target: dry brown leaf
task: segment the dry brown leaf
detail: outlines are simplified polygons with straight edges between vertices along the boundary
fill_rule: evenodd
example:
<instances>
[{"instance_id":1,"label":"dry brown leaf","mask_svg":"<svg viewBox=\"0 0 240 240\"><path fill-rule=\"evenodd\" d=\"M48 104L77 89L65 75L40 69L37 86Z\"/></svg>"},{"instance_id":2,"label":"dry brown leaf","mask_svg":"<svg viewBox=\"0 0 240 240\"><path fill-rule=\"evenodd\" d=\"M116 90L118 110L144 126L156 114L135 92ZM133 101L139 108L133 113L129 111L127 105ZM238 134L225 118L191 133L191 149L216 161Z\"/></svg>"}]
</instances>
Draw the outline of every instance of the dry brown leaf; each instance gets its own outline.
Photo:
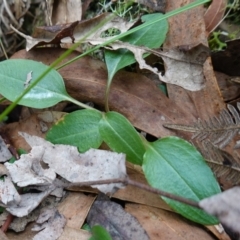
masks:
<instances>
[{"instance_id":1,"label":"dry brown leaf","mask_svg":"<svg viewBox=\"0 0 240 240\"><path fill-rule=\"evenodd\" d=\"M113 197L116 198L129 202L142 204L153 207L160 208L165 210L172 211L168 205L157 195L149 192L147 194L146 191L139 188L134 187L130 185L129 185L122 189L121 189L114 194ZM140 173L135 170L128 167L127 170L128 177L132 180L144 184L148 184L145 177L143 173Z\"/></svg>"},{"instance_id":2,"label":"dry brown leaf","mask_svg":"<svg viewBox=\"0 0 240 240\"><path fill-rule=\"evenodd\" d=\"M6 234L8 238L8 240L32 240L32 238L37 234L30 229L33 227L34 223L30 223L24 231L16 233L17 232L12 231L8 231Z\"/></svg>"},{"instance_id":3,"label":"dry brown leaf","mask_svg":"<svg viewBox=\"0 0 240 240\"><path fill-rule=\"evenodd\" d=\"M125 154L111 152L103 150L91 149L84 153L80 154L76 147L57 144L55 145L41 138L35 136L31 136L25 133L20 133L32 148L31 153L21 155L21 159L12 164L6 163L5 164L13 180L18 186L23 187L31 185L37 185L52 186L57 174L72 183L80 183L88 181L94 181L108 179L123 178L126 176L125 159ZM103 192L115 192L116 189L123 187L123 184L105 184L101 185L93 185ZM48 164L49 168L44 170L41 165L42 162ZM64 164L65 168L61 168Z\"/></svg>"},{"instance_id":4,"label":"dry brown leaf","mask_svg":"<svg viewBox=\"0 0 240 240\"><path fill-rule=\"evenodd\" d=\"M52 23L51 25L56 25L60 24L69 23L77 21L80 21L82 18L82 1L80 0L67 0L69 1L63 0L55 0L53 5L52 9L49 9L48 12L51 13L51 17Z\"/></svg>"},{"instance_id":5,"label":"dry brown leaf","mask_svg":"<svg viewBox=\"0 0 240 240\"><path fill-rule=\"evenodd\" d=\"M129 50L134 54L135 58L139 65L139 69L146 69L158 75L159 79L164 82L177 85L191 91L198 91L205 87L205 81L202 67L208 55L208 50L204 46L200 45L195 47L188 51L184 51L177 49L173 49L166 51L160 52L154 51L141 47L118 41L120 42L111 43L111 48L115 50L122 48L125 48ZM147 64L143 58L143 55L149 51L152 53L162 57L165 67L165 74L160 73L157 68L154 68Z\"/></svg>"},{"instance_id":6,"label":"dry brown leaf","mask_svg":"<svg viewBox=\"0 0 240 240\"><path fill-rule=\"evenodd\" d=\"M9 239L5 234L5 232L4 234L1 230L0 233L0 239L3 240L9 240Z\"/></svg>"},{"instance_id":7,"label":"dry brown leaf","mask_svg":"<svg viewBox=\"0 0 240 240\"><path fill-rule=\"evenodd\" d=\"M65 226L65 227L62 234L59 238L58 240L71 240L69 239L74 240L89 240L91 236L91 233L85 230L79 229L73 229L69 227ZM24 240L26 240L25 238Z\"/></svg>"},{"instance_id":8,"label":"dry brown leaf","mask_svg":"<svg viewBox=\"0 0 240 240\"><path fill-rule=\"evenodd\" d=\"M83 225L89 211L89 210L95 199L96 198L92 195L87 195L83 193L77 192L78 193L70 192L64 200L57 207L59 212L63 215L64 215L67 220L66 226L72 229L77 229L75 230L81 229L82 225Z\"/></svg>"},{"instance_id":9,"label":"dry brown leaf","mask_svg":"<svg viewBox=\"0 0 240 240\"><path fill-rule=\"evenodd\" d=\"M239 210L240 194L240 187L235 187L221 193L202 200L199 202L199 206L207 212L215 216L223 223L234 231L238 233L240 233L240 214Z\"/></svg>"},{"instance_id":10,"label":"dry brown leaf","mask_svg":"<svg viewBox=\"0 0 240 240\"><path fill-rule=\"evenodd\" d=\"M115 16L114 14L104 13L94 18L87 20L79 22L79 21L59 25L40 27L35 28L32 37L24 34L20 32L16 29L12 27L18 34L25 38L27 42L26 45L26 50L28 51L34 47L39 46L50 44L71 43L80 41L85 42L89 42L90 38L92 40L98 39L103 42L112 38L112 37L103 38L101 35L103 33L107 30L111 28L115 28L119 29L122 33L127 31L135 22L135 21L128 22L119 17ZM99 23L104 22L106 23L103 26L99 27Z\"/></svg>"},{"instance_id":11,"label":"dry brown leaf","mask_svg":"<svg viewBox=\"0 0 240 240\"><path fill-rule=\"evenodd\" d=\"M167 136L173 134L172 132L163 127L163 123L179 121L183 124L196 121L195 117L188 113L188 109L183 108L175 102L168 99L151 80L142 75L128 72L120 71L115 77L111 87L109 103L110 103L110 109L121 113L129 119L135 127L155 136L160 137ZM104 105L104 98L107 76L106 65L100 61L92 59L91 57L84 57L64 68L59 71L64 78L67 90L70 95L80 101L90 101L100 105ZM43 49L35 49L29 52L24 50L20 51L13 56L13 58L17 58L30 59L49 64L62 54L65 50L57 49L41 48ZM74 53L65 60L66 61L78 55L79 54Z\"/></svg>"},{"instance_id":12,"label":"dry brown leaf","mask_svg":"<svg viewBox=\"0 0 240 240\"><path fill-rule=\"evenodd\" d=\"M220 24L222 19L224 15L225 10L227 6L228 2L227 0L213 0L210 6L206 12L204 16L205 26L206 24L206 30L208 33L208 34L215 30L218 25Z\"/></svg>"},{"instance_id":13,"label":"dry brown leaf","mask_svg":"<svg viewBox=\"0 0 240 240\"><path fill-rule=\"evenodd\" d=\"M220 89L225 102L228 102L232 100L237 99L240 95L240 84L231 80L233 79L232 77L221 72L219 72L215 71L215 73L218 83Z\"/></svg>"},{"instance_id":14,"label":"dry brown leaf","mask_svg":"<svg viewBox=\"0 0 240 240\"><path fill-rule=\"evenodd\" d=\"M33 240L39 240L46 239L57 240L61 235L63 231L63 229L66 223L66 220L63 215L60 214L57 210L53 208L48 208L50 209L44 209L44 211L40 213L40 214L36 222L39 225L35 225L32 229L32 231L40 231L39 233L34 236Z\"/></svg>"},{"instance_id":15,"label":"dry brown leaf","mask_svg":"<svg viewBox=\"0 0 240 240\"><path fill-rule=\"evenodd\" d=\"M206 120L215 115L226 106L223 100L213 71L211 61L209 57L203 65L203 71L206 81L206 87L200 91L194 92L190 92L188 91L173 85L168 85L168 90L169 98L176 102L180 105L187 109L189 114L193 114L196 118L200 118ZM170 25L167 40L164 44L164 49L169 49L176 48L180 46L195 46L201 44L206 47L208 46L205 30L205 24L203 20L204 11L204 7L200 6L173 17L168 20ZM191 0L183 0L179 1L169 0L167 7L167 11L172 11L170 10L176 9L185 4L192 2Z\"/></svg>"},{"instance_id":16,"label":"dry brown leaf","mask_svg":"<svg viewBox=\"0 0 240 240\"><path fill-rule=\"evenodd\" d=\"M155 11L164 12L165 12L166 2L166 0L135 0L135 2L137 2L146 6Z\"/></svg>"},{"instance_id":17,"label":"dry brown leaf","mask_svg":"<svg viewBox=\"0 0 240 240\"><path fill-rule=\"evenodd\" d=\"M114 198L129 202L142 204L170 211L173 211L159 196L150 192L149 191L146 195L146 191L139 188L134 187L130 185L127 185L124 189L120 189L115 193L111 196ZM144 176L144 174L137 171L135 169L129 168L129 164L127 161L127 174L130 179L146 185L148 184ZM94 189L87 187L82 187L72 186L67 188L68 190L72 191L81 192L98 193L98 191Z\"/></svg>"},{"instance_id":18,"label":"dry brown leaf","mask_svg":"<svg viewBox=\"0 0 240 240\"><path fill-rule=\"evenodd\" d=\"M141 226L135 217L125 211L124 210L121 205L111 201L109 199L106 195L101 194L97 198L91 208L87 217L87 223L92 227L96 225L100 225L104 227L110 234L113 239L135 239L148 240L149 238L145 230Z\"/></svg>"},{"instance_id":19,"label":"dry brown leaf","mask_svg":"<svg viewBox=\"0 0 240 240\"><path fill-rule=\"evenodd\" d=\"M11 123L6 125L1 129L6 133L14 147L17 149L21 148L27 151L30 151L30 147L26 142L18 133L21 132L25 132L31 135L32 135L44 138L46 133L54 123L55 123L62 117L67 113L62 112L48 111L43 111L45 112L36 113L27 118L23 119L18 122Z\"/></svg>"},{"instance_id":20,"label":"dry brown leaf","mask_svg":"<svg viewBox=\"0 0 240 240\"><path fill-rule=\"evenodd\" d=\"M216 238L214 238L198 225L195 224L183 218L175 213L159 209L138 204L126 204L125 208L127 212L131 213L132 215L136 217L143 227L148 233L151 240L167 239L176 240L191 240L195 239L198 240L202 239L207 240L212 240Z\"/></svg>"}]
</instances>

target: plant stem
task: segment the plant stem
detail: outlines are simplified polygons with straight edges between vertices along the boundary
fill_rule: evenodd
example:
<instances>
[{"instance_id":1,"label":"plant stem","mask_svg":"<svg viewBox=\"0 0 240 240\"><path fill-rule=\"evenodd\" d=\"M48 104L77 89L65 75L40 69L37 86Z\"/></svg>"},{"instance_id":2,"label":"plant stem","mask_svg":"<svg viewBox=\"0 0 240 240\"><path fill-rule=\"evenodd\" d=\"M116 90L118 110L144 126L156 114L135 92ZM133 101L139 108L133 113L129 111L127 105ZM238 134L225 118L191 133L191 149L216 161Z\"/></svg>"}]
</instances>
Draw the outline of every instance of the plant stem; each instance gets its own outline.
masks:
<instances>
[{"instance_id":1,"label":"plant stem","mask_svg":"<svg viewBox=\"0 0 240 240\"><path fill-rule=\"evenodd\" d=\"M56 60L34 81L31 85L24 90L20 96L18 96L16 100L4 110L2 114L0 114L0 121L2 121L6 115L7 116L10 113L24 96L35 86L54 68L59 64L60 64L62 60L63 60L75 50L84 39L85 39L99 28L103 26L105 24L110 21L114 18L114 15L110 15L109 17L102 21L84 37L78 42L74 44L71 48L66 51ZM78 102L80 104L81 103L76 100L76 102Z\"/></svg>"},{"instance_id":2,"label":"plant stem","mask_svg":"<svg viewBox=\"0 0 240 240\"><path fill-rule=\"evenodd\" d=\"M66 98L66 100L71 102L83 108L88 109L94 110L100 112L100 111L88 105L78 101L76 99L69 97L66 96L65 100Z\"/></svg>"},{"instance_id":3,"label":"plant stem","mask_svg":"<svg viewBox=\"0 0 240 240\"><path fill-rule=\"evenodd\" d=\"M66 184L65 188L70 188L68 187L76 186L80 187L83 186L100 185L104 184L121 183L125 185L131 185L149 192L160 195L179 202L198 208L200 208L198 202L179 196L176 195L168 192L163 191L138 182L130 179L127 176L126 178L110 179L104 180L90 181L78 183L74 183Z\"/></svg>"},{"instance_id":4,"label":"plant stem","mask_svg":"<svg viewBox=\"0 0 240 240\"><path fill-rule=\"evenodd\" d=\"M116 36L115 36L101 44L98 45L93 48L74 58L63 64L57 68L57 70L69 64L94 51L98 50L98 49L107 45L126 36L131 34L141 29L149 26L153 24L183 12L203 4L212 1L210 0L197 0L187 5L174 10L165 14L160 18L156 20L147 22L125 32Z\"/></svg>"}]
</instances>

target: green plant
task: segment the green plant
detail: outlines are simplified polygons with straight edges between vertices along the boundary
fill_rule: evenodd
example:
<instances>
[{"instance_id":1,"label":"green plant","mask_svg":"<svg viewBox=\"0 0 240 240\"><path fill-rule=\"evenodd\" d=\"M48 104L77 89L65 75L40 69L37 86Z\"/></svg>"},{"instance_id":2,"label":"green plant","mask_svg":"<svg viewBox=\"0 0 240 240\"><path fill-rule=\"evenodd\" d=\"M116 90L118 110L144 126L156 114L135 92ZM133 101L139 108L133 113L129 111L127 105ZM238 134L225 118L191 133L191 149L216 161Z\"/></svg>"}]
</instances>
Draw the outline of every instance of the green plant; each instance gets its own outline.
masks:
<instances>
[{"instance_id":1,"label":"green plant","mask_svg":"<svg viewBox=\"0 0 240 240\"><path fill-rule=\"evenodd\" d=\"M14 102L7 110L0 115L0 121L18 103L26 106L38 108L44 108L52 106L61 101L66 100L70 101L86 109L68 114L59 121L47 134L47 139L54 143L63 143L77 146L80 151L85 151L92 147L98 148L104 140L113 151L125 153L128 161L142 166L146 177L150 185L193 200L197 201L220 192L220 188L210 169L199 152L194 147L184 140L176 137L167 137L150 143L139 134L128 120L120 114L115 112L101 112L75 100L66 91L62 77L57 71L53 69L70 51L56 61L49 67L43 64L29 60L8 60L0 63L0 83L1 87L0 92L3 96ZM196 222L207 225L218 223L218 220L202 211L175 201L163 198L171 207L184 216ZM153 17L147 16L148 20L142 25L130 30L126 33L121 34L93 49L95 50L110 43L115 40L128 36L131 41L131 35L145 28L144 32L152 25L175 14L208 1L197 1L182 8L169 13L165 15L153 15ZM112 75L119 69L133 61L132 57L127 59L126 63L115 69ZM26 81L30 72L33 78L27 87ZM89 53L89 51L72 60L73 61ZM51 76L51 81L47 81L49 76Z\"/></svg>"}]
</instances>

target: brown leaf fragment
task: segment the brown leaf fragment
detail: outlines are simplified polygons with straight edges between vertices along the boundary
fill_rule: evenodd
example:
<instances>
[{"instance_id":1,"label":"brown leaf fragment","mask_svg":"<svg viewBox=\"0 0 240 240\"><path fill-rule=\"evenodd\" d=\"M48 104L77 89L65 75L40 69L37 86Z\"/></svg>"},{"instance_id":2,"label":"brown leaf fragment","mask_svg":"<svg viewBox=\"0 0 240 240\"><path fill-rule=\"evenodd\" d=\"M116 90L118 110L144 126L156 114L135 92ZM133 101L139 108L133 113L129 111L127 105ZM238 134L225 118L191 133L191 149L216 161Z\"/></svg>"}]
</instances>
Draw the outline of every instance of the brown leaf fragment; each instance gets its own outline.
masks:
<instances>
[{"instance_id":1,"label":"brown leaf fragment","mask_svg":"<svg viewBox=\"0 0 240 240\"><path fill-rule=\"evenodd\" d=\"M220 72L215 71L215 73L221 93L225 102L228 102L237 98L240 97L240 77L233 77Z\"/></svg>"},{"instance_id":2,"label":"brown leaf fragment","mask_svg":"<svg viewBox=\"0 0 240 240\"><path fill-rule=\"evenodd\" d=\"M21 148L28 152L32 149L30 147L26 142L19 134L19 132L25 132L31 135L42 137L44 138L45 136L46 131L50 129L54 123L55 123L65 115L67 114L63 112L49 111L43 111L45 112L41 112L33 114L22 119L17 122L10 123L6 125L3 127L3 131L6 135L13 146L17 149Z\"/></svg>"},{"instance_id":3,"label":"brown leaf fragment","mask_svg":"<svg viewBox=\"0 0 240 240\"><path fill-rule=\"evenodd\" d=\"M167 239L176 240L214 240L215 238L210 234L198 225L185 219L176 213L144 205L127 203L125 206L127 212L128 212L138 219L138 220L147 232L151 240L169 240Z\"/></svg>"},{"instance_id":4,"label":"brown leaf fragment","mask_svg":"<svg viewBox=\"0 0 240 240\"><path fill-rule=\"evenodd\" d=\"M206 12L204 16L204 20L206 25L206 30L209 34L210 33L215 30L218 25L220 24L222 19L224 15L225 10L227 6L228 1L226 0L213 0L210 6Z\"/></svg>"},{"instance_id":5,"label":"brown leaf fragment","mask_svg":"<svg viewBox=\"0 0 240 240\"><path fill-rule=\"evenodd\" d=\"M229 188L237 185L240 184L240 164L236 161L232 155L214 145L211 141L207 140L206 140L201 143L202 147L202 153L206 160L209 166L210 166L218 180L223 190L224 189L225 190Z\"/></svg>"},{"instance_id":6,"label":"brown leaf fragment","mask_svg":"<svg viewBox=\"0 0 240 240\"><path fill-rule=\"evenodd\" d=\"M118 204L110 201L106 195L100 194L97 199L92 206L91 210L89 212L87 219L87 223L92 227L96 225L100 225L104 227L110 234L114 240L135 239L147 240L149 238L146 232L141 226L135 217L124 211L124 209Z\"/></svg>"},{"instance_id":7,"label":"brown leaf fragment","mask_svg":"<svg viewBox=\"0 0 240 240\"><path fill-rule=\"evenodd\" d=\"M169 50L165 52L168 56L162 56L164 62L165 68L165 72L164 76L160 76L160 80L180 86L188 90L193 91L199 91L205 87L205 80L203 72L203 64L208 56L206 50L204 50L204 46L200 46L196 47L190 50L185 52L180 50L174 49Z\"/></svg>"},{"instance_id":8,"label":"brown leaf fragment","mask_svg":"<svg viewBox=\"0 0 240 240\"><path fill-rule=\"evenodd\" d=\"M165 12L166 2L166 0L136 0L137 2L146 6L155 11L164 12Z\"/></svg>"},{"instance_id":9,"label":"brown leaf fragment","mask_svg":"<svg viewBox=\"0 0 240 240\"><path fill-rule=\"evenodd\" d=\"M34 236L33 240L37 240L48 239L54 240L58 239L61 235L63 231L63 229L66 223L66 220L63 215L62 215L55 209L45 209L45 211L41 213L37 221L35 222L40 225L35 225L32 230L34 231L38 231L42 230L41 232Z\"/></svg>"},{"instance_id":10,"label":"brown leaf fragment","mask_svg":"<svg viewBox=\"0 0 240 240\"><path fill-rule=\"evenodd\" d=\"M5 233L3 233L0 229L0 239L3 240L9 240L7 236L6 237Z\"/></svg>"},{"instance_id":11,"label":"brown leaf fragment","mask_svg":"<svg viewBox=\"0 0 240 240\"><path fill-rule=\"evenodd\" d=\"M129 50L134 54L135 58L139 65L139 69L145 69L149 70L157 75L161 81L168 83L177 85L191 91L198 91L202 89L205 85L205 81L202 68L205 61L209 54L209 49L201 45L196 46L187 51L178 49L177 48L166 51L152 51L149 49L145 48L118 41L118 42L111 44L112 49L116 50L120 48L125 48ZM164 75L156 69L147 64L143 58L144 53L148 53L146 52L150 52L163 58L165 69L165 73Z\"/></svg>"},{"instance_id":12,"label":"brown leaf fragment","mask_svg":"<svg viewBox=\"0 0 240 240\"><path fill-rule=\"evenodd\" d=\"M240 76L240 60L239 62L240 54L240 47L239 49L240 43L240 39L236 39L231 41L226 42L227 44L227 48L223 51L213 52L212 55L212 59L214 70L224 73L230 76Z\"/></svg>"},{"instance_id":13,"label":"brown leaf fragment","mask_svg":"<svg viewBox=\"0 0 240 240\"><path fill-rule=\"evenodd\" d=\"M195 116L196 118L200 118L205 120L212 116L216 114L225 106L218 87L212 68L210 59L208 58L205 62L203 66L203 71L206 81L206 87L201 90L196 92L192 92L185 90L180 87L173 85L167 85L168 90L169 98L173 101L177 102L179 106L181 106L186 109L188 109L188 112ZM169 30L166 42L164 44L164 49L171 49L176 48L183 45L194 46L201 44L207 47L208 45L206 35L205 24L203 18L205 11L204 6L200 6L193 9L184 12L176 16L172 17L168 19L169 23ZM179 8L180 6L193 2L190 0L181 0L177 1L173 0L169 0L167 6L166 12Z\"/></svg>"},{"instance_id":14,"label":"brown leaf fragment","mask_svg":"<svg viewBox=\"0 0 240 240\"><path fill-rule=\"evenodd\" d=\"M58 210L67 220L66 226L76 230L81 229L82 225L83 225L89 211L96 197L90 194L88 195L84 194L86 193L74 192L69 192L66 197L58 206Z\"/></svg>"},{"instance_id":15,"label":"brown leaf fragment","mask_svg":"<svg viewBox=\"0 0 240 240\"><path fill-rule=\"evenodd\" d=\"M89 240L91 237L91 233L89 231L81 229L75 229L65 226L62 234L58 239L59 240Z\"/></svg>"},{"instance_id":16,"label":"brown leaf fragment","mask_svg":"<svg viewBox=\"0 0 240 240\"><path fill-rule=\"evenodd\" d=\"M69 1L61 0L57 0L59 1L55 1L52 8L49 12L52 14L51 19L52 25L68 23L69 23L82 20L82 1L80 0L67 0Z\"/></svg>"},{"instance_id":17,"label":"brown leaf fragment","mask_svg":"<svg viewBox=\"0 0 240 240\"><path fill-rule=\"evenodd\" d=\"M20 160L12 164L6 163L5 164L13 180L17 185L22 187L30 185L47 186L54 186L53 182L56 178L56 173L65 179L72 183L83 183L89 181L107 180L109 179L124 178L126 175L125 158L125 154L118 153L102 150L92 149L82 154L78 152L77 147L59 144L55 145L41 138L35 136L31 136L25 133L20 133L32 148L31 153L22 155L21 156ZM112 184L92 185L105 193L109 192L113 192L120 188L124 187L124 185L119 183L110 183ZM41 165L41 162L47 163L49 168L43 169Z\"/></svg>"},{"instance_id":18,"label":"brown leaf fragment","mask_svg":"<svg viewBox=\"0 0 240 240\"><path fill-rule=\"evenodd\" d=\"M200 118L196 124L192 126L173 124L164 124L165 127L172 129L191 132L194 133L192 139L196 138L202 141L208 138L212 143L216 145L220 148L223 148L238 134L240 126L240 115L238 111L240 111L240 102L237 103L237 109L233 106L229 104L227 105L227 109L223 109L220 113L218 117L211 118L207 121L202 121Z\"/></svg>"},{"instance_id":19,"label":"brown leaf fragment","mask_svg":"<svg viewBox=\"0 0 240 240\"><path fill-rule=\"evenodd\" d=\"M12 27L18 34L25 38L27 42L26 47L27 52L34 47L49 44L72 43L80 41L87 42L93 40L99 39L100 43L110 39L112 37L104 38L101 35L102 33L110 28L115 28L119 29L122 33L127 31L130 27L134 25L135 21L128 22L119 17L115 16L114 14L104 13L94 18L87 20L81 22L77 21L70 23L63 24L52 26L37 27L34 31L32 37L24 34L20 32L16 29ZM99 27L100 21L105 23L103 26Z\"/></svg>"},{"instance_id":20,"label":"brown leaf fragment","mask_svg":"<svg viewBox=\"0 0 240 240\"><path fill-rule=\"evenodd\" d=\"M240 187L235 187L233 188L225 191L221 193L202 200L199 202L199 206L206 211L206 212L215 216L223 223L225 224L234 231L240 233L240 213L239 209L240 195Z\"/></svg>"}]
</instances>

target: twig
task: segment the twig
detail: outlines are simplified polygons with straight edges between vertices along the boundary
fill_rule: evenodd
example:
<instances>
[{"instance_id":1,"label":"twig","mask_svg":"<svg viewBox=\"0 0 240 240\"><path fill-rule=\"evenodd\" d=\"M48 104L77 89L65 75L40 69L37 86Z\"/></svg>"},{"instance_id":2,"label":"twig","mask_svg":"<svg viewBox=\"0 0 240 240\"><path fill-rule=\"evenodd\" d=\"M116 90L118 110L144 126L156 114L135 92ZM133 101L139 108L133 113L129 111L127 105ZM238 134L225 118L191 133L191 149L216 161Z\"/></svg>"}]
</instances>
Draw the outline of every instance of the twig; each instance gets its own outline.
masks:
<instances>
[{"instance_id":1,"label":"twig","mask_svg":"<svg viewBox=\"0 0 240 240\"><path fill-rule=\"evenodd\" d=\"M79 187L83 186L100 185L104 184L121 183L125 185L131 185L139 188L152 193L157 194L182 203L198 208L200 208L198 202L184 198L180 196L166 192L165 191L150 187L150 186L134 181L126 177L126 178L111 179L94 181L90 181L78 183L73 183L67 184L63 187L79 186Z\"/></svg>"}]
</instances>

